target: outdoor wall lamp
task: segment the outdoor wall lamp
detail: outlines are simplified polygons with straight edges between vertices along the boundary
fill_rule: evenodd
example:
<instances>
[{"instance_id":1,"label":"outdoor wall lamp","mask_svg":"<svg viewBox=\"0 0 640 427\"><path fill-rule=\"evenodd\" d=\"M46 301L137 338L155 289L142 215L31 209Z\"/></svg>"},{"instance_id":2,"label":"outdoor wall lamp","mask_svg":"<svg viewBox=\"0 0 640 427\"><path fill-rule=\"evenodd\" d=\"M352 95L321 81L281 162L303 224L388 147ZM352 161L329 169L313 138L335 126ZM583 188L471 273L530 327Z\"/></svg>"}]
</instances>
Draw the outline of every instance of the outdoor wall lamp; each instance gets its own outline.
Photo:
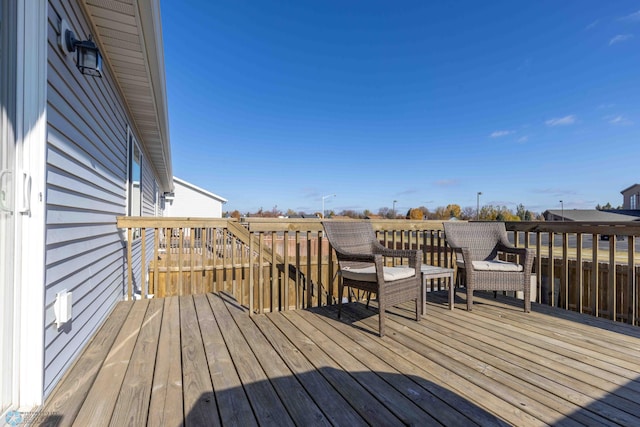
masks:
<instances>
[{"instance_id":1,"label":"outdoor wall lamp","mask_svg":"<svg viewBox=\"0 0 640 427\"><path fill-rule=\"evenodd\" d=\"M102 77L102 58L98 47L93 41L90 34L88 40L81 41L77 39L75 34L68 26L65 20L61 22L60 45L66 53L76 52L76 67L84 74L96 77Z\"/></svg>"}]
</instances>

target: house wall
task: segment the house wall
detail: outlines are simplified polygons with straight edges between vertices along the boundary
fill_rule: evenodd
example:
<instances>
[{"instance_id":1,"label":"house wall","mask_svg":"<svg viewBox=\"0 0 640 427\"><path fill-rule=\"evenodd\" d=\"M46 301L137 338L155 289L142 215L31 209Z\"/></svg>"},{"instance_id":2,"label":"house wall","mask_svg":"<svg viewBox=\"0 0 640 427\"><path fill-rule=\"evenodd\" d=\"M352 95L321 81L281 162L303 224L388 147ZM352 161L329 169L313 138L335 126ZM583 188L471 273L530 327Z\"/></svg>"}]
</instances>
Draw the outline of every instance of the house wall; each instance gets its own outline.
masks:
<instances>
[{"instance_id":1,"label":"house wall","mask_svg":"<svg viewBox=\"0 0 640 427\"><path fill-rule=\"evenodd\" d=\"M178 179L174 179L174 199L168 203L167 215L174 217L197 217L222 218L222 203L220 200L213 198L210 194L206 194L194 188L182 184Z\"/></svg>"},{"instance_id":2,"label":"house wall","mask_svg":"<svg viewBox=\"0 0 640 427\"><path fill-rule=\"evenodd\" d=\"M64 18L79 37L85 38L91 31L76 1L50 0L48 4L48 57L46 175L45 208L46 212L45 247L44 396L48 395L66 370L115 305L124 296L125 246L124 237L116 226L116 216L127 214L127 128L132 124L116 86L106 68L101 79L83 75L76 68L71 55L65 56L57 44L59 19ZM64 289L73 293L73 319L58 330L55 323L54 306L56 293ZM155 213L155 203L153 170L143 158L143 212L150 215Z\"/></svg>"},{"instance_id":3,"label":"house wall","mask_svg":"<svg viewBox=\"0 0 640 427\"><path fill-rule=\"evenodd\" d=\"M623 198L623 209L640 209L640 185L636 185L631 187L630 187L622 192Z\"/></svg>"}]
</instances>

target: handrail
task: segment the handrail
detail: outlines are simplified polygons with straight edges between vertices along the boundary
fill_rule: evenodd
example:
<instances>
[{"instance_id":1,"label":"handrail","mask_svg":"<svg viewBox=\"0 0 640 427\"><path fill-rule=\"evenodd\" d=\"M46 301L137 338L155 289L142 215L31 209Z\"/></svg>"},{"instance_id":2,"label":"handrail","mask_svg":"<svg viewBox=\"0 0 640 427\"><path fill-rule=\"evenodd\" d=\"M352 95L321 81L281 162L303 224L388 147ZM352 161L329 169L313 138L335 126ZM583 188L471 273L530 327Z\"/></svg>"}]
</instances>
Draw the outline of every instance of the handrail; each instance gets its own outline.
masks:
<instances>
[{"instance_id":1,"label":"handrail","mask_svg":"<svg viewBox=\"0 0 640 427\"><path fill-rule=\"evenodd\" d=\"M254 313L336 303L337 293L337 264L326 239L319 219L244 218L240 219L117 217L117 227L124 229L126 271L124 277L127 297L137 294L145 298L149 292L156 297L215 291L230 292ZM632 222L506 222L506 227L515 246L534 248L536 255L534 267L537 301L596 316L638 324L638 266L640 262L636 248L636 236L640 236L640 223ZM424 263L455 268L453 256L446 244L442 221L390 220L369 220L382 243L389 247L422 249ZM607 242L601 236L611 236ZM407 260L387 260L391 263Z\"/></svg>"}]
</instances>

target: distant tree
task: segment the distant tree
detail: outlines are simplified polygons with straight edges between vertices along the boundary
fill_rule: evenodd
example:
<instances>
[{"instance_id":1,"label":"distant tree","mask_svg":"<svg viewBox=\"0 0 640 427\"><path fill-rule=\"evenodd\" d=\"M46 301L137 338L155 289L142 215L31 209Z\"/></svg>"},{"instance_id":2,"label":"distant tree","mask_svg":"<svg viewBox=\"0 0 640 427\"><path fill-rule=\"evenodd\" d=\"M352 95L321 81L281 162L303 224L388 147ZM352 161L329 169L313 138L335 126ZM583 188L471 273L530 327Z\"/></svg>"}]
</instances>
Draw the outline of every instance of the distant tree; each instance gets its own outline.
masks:
<instances>
[{"instance_id":1,"label":"distant tree","mask_svg":"<svg viewBox=\"0 0 640 427\"><path fill-rule=\"evenodd\" d=\"M288 209L286 213L287 218L288 217L291 217L297 215L297 213L292 209Z\"/></svg>"},{"instance_id":2,"label":"distant tree","mask_svg":"<svg viewBox=\"0 0 640 427\"><path fill-rule=\"evenodd\" d=\"M389 219L393 218L393 212L390 208L386 207L379 208L378 215L385 218L389 218Z\"/></svg>"},{"instance_id":3,"label":"distant tree","mask_svg":"<svg viewBox=\"0 0 640 427\"><path fill-rule=\"evenodd\" d=\"M516 216L517 216L523 221L531 221L533 217L533 213L528 210L526 210L523 204L519 204L516 209Z\"/></svg>"},{"instance_id":4,"label":"distant tree","mask_svg":"<svg viewBox=\"0 0 640 427\"><path fill-rule=\"evenodd\" d=\"M272 209L268 211L264 211L261 207L257 213L256 216L271 218L276 218L284 215L283 214L277 207L277 205L275 205Z\"/></svg>"},{"instance_id":5,"label":"distant tree","mask_svg":"<svg viewBox=\"0 0 640 427\"><path fill-rule=\"evenodd\" d=\"M618 207L613 207L609 202L603 206L599 205L601 204L596 205L596 210L608 210L619 209L623 209L623 206L621 205L616 206Z\"/></svg>"},{"instance_id":6,"label":"distant tree","mask_svg":"<svg viewBox=\"0 0 640 427\"><path fill-rule=\"evenodd\" d=\"M235 210L231 212L230 215L232 218L239 219L241 218L241 213L237 210Z\"/></svg>"},{"instance_id":7,"label":"distant tree","mask_svg":"<svg viewBox=\"0 0 640 427\"><path fill-rule=\"evenodd\" d=\"M423 218L429 218L430 212L428 208L424 206L421 206L417 209L420 209L423 213Z\"/></svg>"},{"instance_id":8,"label":"distant tree","mask_svg":"<svg viewBox=\"0 0 640 427\"><path fill-rule=\"evenodd\" d=\"M424 217L424 212L419 208L414 208L409 210L407 216L409 219L416 220L422 220Z\"/></svg>"},{"instance_id":9,"label":"distant tree","mask_svg":"<svg viewBox=\"0 0 640 427\"><path fill-rule=\"evenodd\" d=\"M345 209L338 214L341 216L343 216L355 219L360 219L365 218L363 214L354 210L349 209Z\"/></svg>"},{"instance_id":10,"label":"distant tree","mask_svg":"<svg viewBox=\"0 0 640 427\"><path fill-rule=\"evenodd\" d=\"M480 210L479 219L487 221L515 221L521 219L516 215L515 215L508 209L504 206L484 205Z\"/></svg>"},{"instance_id":11,"label":"distant tree","mask_svg":"<svg viewBox=\"0 0 640 427\"><path fill-rule=\"evenodd\" d=\"M363 215L364 217L368 217L373 213L370 210L366 209L363 211Z\"/></svg>"},{"instance_id":12,"label":"distant tree","mask_svg":"<svg viewBox=\"0 0 640 427\"><path fill-rule=\"evenodd\" d=\"M455 217L456 218L460 218L461 214L461 209L459 205L455 204L450 204L444 209L448 212L449 218Z\"/></svg>"},{"instance_id":13,"label":"distant tree","mask_svg":"<svg viewBox=\"0 0 640 427\"><path fill-rule=\"evenodd\" d=\"M463 207L461 214L460 219L466 220L470 220L475 219L476 215L476 210L474 207L468 206L464 208Z\"/></svg>"}]
</instances>

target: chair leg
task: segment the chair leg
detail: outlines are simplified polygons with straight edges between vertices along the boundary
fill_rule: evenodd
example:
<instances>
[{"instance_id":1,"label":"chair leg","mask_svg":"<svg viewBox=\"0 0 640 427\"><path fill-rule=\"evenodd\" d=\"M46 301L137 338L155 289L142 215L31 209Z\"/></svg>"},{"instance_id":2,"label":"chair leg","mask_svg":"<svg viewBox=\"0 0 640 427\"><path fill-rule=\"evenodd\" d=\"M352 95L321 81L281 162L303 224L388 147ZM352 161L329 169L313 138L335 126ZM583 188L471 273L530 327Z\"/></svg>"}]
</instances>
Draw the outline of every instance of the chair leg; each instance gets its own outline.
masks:
<instances>
[{"instance_id":1,"label":"chair leg","mask_svg":"<svg viewBox=\"0 0 640 427\"><path fill-rule=\"evenodd\" d=\"M367 300L366 309L370 308L369 307L371 295L371 293L369 290L367 293Z\"/></svg>"},{"instance_id":2,"label":"chair leg","mask_svg":"<svg viewBox=\"0 0 640 427\"><path fill-rule=\"evenodd\" d=\"M338 318L341 318L342 302L344 290L344 286L342 282L342 281L339 282L338 299Z\"/></svg>"},{"instance_id":3,"label":"chair leg","mask_svg":"<svg viewBox=\"0 0 640 427\"><path fill-rule=\"evenodd\" d=\"M380 295L378 295L379 313L379 337L383 337L385 333L385 311L386 307L385 300L384 296Z\"/></svg>"},{"instance_id":4,"label":"chair leg","mask_svg":"<svg viewBox=\"0 0 640 427\"><path fill-rule=\"evenodd\" d=\"M468 287L468 283L467 286L467 309L468 311L472 311L473 297L473 291L472 289Z\"/></svg>"},{"instance_id":5,"label":"chair leg","mask_svg":"<svg viewBox=\"0 0 640 427\"><path fill-rule=\"evenodd\" d=\"M453 280L450 281L449 294L449 309L452 310L454 309L455 292L455 288L453 282Z\"/></svg>"}]
</instances>

